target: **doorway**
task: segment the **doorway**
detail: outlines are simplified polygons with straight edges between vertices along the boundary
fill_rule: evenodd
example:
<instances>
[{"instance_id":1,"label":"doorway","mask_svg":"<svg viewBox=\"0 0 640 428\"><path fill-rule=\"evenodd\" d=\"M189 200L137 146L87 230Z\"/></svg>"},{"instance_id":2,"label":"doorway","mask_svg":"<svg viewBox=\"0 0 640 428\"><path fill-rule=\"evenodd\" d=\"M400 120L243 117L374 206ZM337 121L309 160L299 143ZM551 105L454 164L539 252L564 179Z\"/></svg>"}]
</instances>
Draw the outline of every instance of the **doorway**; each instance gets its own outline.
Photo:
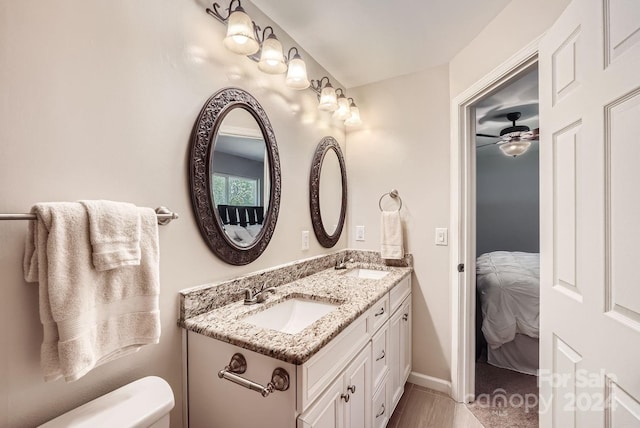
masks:
<instances>
[{"instance_id":1,"label":"doorway","mask_svg":"<svg viewBox=\"0 0 640 428\"><path fill-rule=\"evenodd\" d=\"M452 101L451 180L451 241L452 335L452 396L457 402L469 403L475 400L476 356L476 298L475 293L476 253L476 150L476 129L474 106L484 99L493 95L537 66L538 39L531 43Z\"/></svg>"},{"instance_id":2,"label":"doorway","mask_svg":"<svg viewBox=\"0 0 640 428\"><path fill-rule=\"evenodd\" d=\"M538 401L537 376L539 365L540 242L539 193L539 125L538 74L537 63L519 73L494 92L483 97L470 106L475 127L475 202L475 235L469 238L475 239L476 275L470 279L475 283L475 401L468 407L485 426L502 426L506 415L513 426L538 427Z\"/></svg>"}]
</instances>

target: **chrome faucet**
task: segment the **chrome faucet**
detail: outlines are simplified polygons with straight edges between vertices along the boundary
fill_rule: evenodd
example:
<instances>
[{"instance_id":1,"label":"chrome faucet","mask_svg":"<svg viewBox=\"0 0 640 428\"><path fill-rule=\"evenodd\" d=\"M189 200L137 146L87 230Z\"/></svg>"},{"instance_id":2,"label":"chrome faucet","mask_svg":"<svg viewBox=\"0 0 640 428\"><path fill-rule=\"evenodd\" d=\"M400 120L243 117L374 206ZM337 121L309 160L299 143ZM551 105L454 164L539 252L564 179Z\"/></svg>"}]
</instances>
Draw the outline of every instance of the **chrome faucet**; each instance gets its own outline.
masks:
<instances>
[{"instance_id":1,"label":"chrome faucet","mask_svg":"<svg viewBox=\"0 0 640 428\"><path fill-rule=\"evenodd\" d=\"M336 262L334 269L339 270L347 269L346 263L349 262L353 262L353 259L345 260L346 259L346 255L343 255L341 259L337 259Z\"/></svg>"},{"instance_id":2,"label":"chrome faucet","mask_svg":"<svg viewBox=\"0 0 640 428\"><path fill-rule=\"evenodd\" d=\"M244 305L251 305L259 303L262 303L267 300L268 297L267 292L276 293L276 287L266 287L267 283L264 283L261 287L257 292L250 288L245 288L245 294Z\"/></svg>"}]
</instances>

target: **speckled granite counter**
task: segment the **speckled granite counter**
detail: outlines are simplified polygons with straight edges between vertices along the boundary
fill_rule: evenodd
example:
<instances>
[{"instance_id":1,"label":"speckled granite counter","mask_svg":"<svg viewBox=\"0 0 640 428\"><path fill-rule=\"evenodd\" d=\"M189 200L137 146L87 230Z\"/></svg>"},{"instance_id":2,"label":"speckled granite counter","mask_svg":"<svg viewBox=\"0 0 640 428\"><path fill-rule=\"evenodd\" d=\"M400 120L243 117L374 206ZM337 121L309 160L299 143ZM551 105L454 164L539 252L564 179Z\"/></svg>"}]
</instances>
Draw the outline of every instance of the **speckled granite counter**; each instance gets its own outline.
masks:
<instances>
[{"instance_id":1,"label":"speckled granite counter","mask_svg":"<svg viewBox=\"0 0 640 428\"><path fill-rule=\"evenodd\" d=\"M369 263L358 262L347 264L348 270L336 270L330 268L277 287L276 291L265 303L254 305L245 305L241 299L180 321L180 325L188 330L275 358L295 364L302 364L312 356L381 298L412 271L412 267L393 267ZM246 317L268 308L284 300L296 297L322 301L339 305L336 309L295 335L258 327L242 321ZM363 267L391 272L381 279L366 279L347 276L348 271L356 267Z\"/></svg>"}]
</instances>

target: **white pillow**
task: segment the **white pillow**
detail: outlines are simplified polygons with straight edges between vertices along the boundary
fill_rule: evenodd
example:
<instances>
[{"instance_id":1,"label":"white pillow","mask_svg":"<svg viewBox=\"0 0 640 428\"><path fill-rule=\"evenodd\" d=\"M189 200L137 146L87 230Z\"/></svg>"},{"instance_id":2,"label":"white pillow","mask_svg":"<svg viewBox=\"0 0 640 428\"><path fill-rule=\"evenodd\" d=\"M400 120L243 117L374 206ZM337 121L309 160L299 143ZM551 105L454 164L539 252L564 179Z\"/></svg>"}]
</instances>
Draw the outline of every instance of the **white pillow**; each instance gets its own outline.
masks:
<instances>
[{"instance_id":1,"label":"white pillow","mask_svg":"<svg viewBox=\"0 0 640 428\"><path fill-rule=\"evenodd\" d=\"M262 228L262 225L260 224L252 224L254 225L250 225L246 226L246 229L251 236L255 238L260 232Z\"/></svg>"},{"instance_id":2,"label":"white pillow","mask_svg":"<svg viewBox=\"0 0 640 428\"><path fill-rule=\"evenodd\" d=\"M254 238L246 229L241 226L237 225L226 225L225 230L227 233L233 240L245 245L253 242Z\"/></svg>"}]
</instances>

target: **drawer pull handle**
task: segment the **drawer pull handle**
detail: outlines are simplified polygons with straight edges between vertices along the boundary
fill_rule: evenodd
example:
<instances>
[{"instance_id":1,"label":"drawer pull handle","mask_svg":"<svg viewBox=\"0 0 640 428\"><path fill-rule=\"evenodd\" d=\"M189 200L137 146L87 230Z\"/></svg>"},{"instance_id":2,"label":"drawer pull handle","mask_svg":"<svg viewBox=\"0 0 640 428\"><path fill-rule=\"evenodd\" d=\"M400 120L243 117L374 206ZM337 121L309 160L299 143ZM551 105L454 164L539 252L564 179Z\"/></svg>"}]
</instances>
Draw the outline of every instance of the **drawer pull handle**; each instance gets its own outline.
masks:
<instances>
[{"instance_id":1,"label":"drawer pull handle","mask_svg":"<svg viewBox=\"0 0 640 428\"><path fill-rule=\"evenodd\" d=\"M384 415L385 411L385 405L383 404L382 403L380 411L377 413L375 417L377 418L383 415Z\"/></svg>"},{"instance_id":2,"label":"drawer pull handle","mask_svg":"<svg viewBox=\"0 0 640 428\"><path fill-rule=\"evenodd\" d=\"M385 311L384 307L381 307L379 311L373 316L377 317L382 315L386 312Z\"/></svg>"},{"instance_id":3,"label":"drawer pull handle","mask_svg":"<svg viewBox=\"0 0 640 428\"><path fill-rule=\"evenodd\" d=\"M247 368L246 360L242 354L237 353L232 356L230 363L223 369L218 372L219 379L225 379L251 390L261 393L262 397L266 397L275 390L282 391L288 390L289 386L289 374L285 369L278 367L273 371L271 381L268 382L267 387L240 376L238 375L245 372Z\"/></svg>"},{"instance_id":4,"label":"drawer pull handle","mask_svg":"<svg viewBox=\"0 0 640 428\"><path fill-rule=\"evenodd\" d=\"M406 321L408 320L408 313L405 313L402 318L405 322Z\"/></svg>"},{"instance_id":5,"label":"drawer pull handle","mask_svg":"<svg viewBox=\"0 0 640 428\"><path fill-rule=\"evenodd\" d=\"M350 393L355 394L356 390L356 386L355 385L351 385L347 387L347 389Z\"/></svg>"},{"instance_id":6,"label":"drawer pull handle","mask_svg":"<svg viewBox=\"0 0 640 428\"><path fill-rule=\"evenodd\" d=\"M385 352L386 351L382 350L380 356L376 358L376 362L377 361L381 360L385 358Z\"/></svg>"},{"instance_id":7,"label":"drawer pull handle","mask_svg":"<svg viewBox=\"0 0 640 428\"><path fill-rule=\"evenodd\" d=\"M341 394L341 399L342 399L347 403L348 403L350 399L350 395L348 393L346 394Z\"/></svg>"}]
</instances>

